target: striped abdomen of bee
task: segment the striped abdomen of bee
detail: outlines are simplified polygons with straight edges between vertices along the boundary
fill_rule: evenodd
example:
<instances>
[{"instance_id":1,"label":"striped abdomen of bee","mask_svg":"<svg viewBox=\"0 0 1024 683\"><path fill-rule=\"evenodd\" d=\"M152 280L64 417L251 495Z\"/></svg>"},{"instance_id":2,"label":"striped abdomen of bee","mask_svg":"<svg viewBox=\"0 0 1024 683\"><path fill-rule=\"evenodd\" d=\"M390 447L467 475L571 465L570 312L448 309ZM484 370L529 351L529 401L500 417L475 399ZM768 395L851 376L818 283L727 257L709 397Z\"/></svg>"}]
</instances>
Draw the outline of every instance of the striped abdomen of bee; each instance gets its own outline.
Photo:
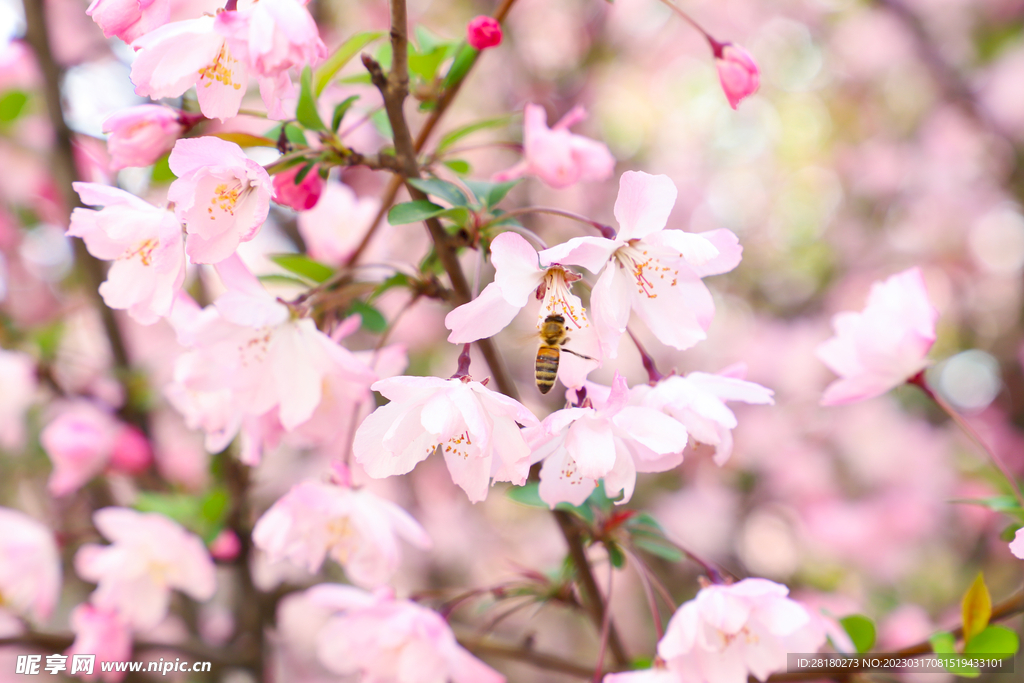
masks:
<instances>
[{"instance_id":1,"label":"striped abdomen of bee","mask_svg":"<svg viewBox=\"0 0 1024 683\"><path fill-rule=\"evenodd\" d=\"M545 394L549 392L554 385L557 375L559 365L560 353L559 346L543 344L539 347L537 354L535 366L536 374L536 383L541 393Z\"/></svg>"}]
</instances>

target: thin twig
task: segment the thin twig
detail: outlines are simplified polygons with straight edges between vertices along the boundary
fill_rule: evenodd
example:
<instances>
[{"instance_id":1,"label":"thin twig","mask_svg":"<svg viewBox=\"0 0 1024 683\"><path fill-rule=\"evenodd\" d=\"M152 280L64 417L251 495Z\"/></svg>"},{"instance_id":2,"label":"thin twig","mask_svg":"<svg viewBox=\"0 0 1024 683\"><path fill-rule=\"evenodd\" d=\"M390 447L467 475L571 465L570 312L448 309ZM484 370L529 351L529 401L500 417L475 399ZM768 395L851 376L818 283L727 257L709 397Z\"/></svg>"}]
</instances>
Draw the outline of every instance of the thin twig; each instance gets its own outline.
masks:
<instances>
[{"instance_id":1,"label":"thin twig","mask_svg":"<svg viewBox=\"0 0 1024 683\"><path fill-rule=\"evenodd\" d=\"M589 667L552 655L536 652L527 647L518 647L494 642L483 639L463 636L458 639L460 644L475 655L489 656L523 662L541 669L562 673L588 680L593 674L593 668Z\"/></svg>"}]
</instances>

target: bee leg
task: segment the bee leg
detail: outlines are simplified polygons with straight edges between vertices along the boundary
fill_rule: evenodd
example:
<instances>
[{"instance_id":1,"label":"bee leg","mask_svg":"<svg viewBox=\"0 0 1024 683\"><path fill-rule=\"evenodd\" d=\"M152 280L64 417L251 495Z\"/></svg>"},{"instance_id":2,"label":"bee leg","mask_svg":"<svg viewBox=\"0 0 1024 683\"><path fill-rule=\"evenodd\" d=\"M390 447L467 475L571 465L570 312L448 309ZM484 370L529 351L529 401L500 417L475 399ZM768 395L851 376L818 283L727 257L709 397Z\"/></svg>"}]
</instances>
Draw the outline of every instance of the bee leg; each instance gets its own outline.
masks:
<instances>
[{"instance_id":1,"label":"bee leg","mask_svg":"<svg viewBox=\"0 0 1024 683\"><path fill-rule=\"evenodd\" d=\"M561 349L565 352L574 355L583 359L589 360L596 361L597 359L576 352L568 349Z\"/></svg>"}]
</instances>

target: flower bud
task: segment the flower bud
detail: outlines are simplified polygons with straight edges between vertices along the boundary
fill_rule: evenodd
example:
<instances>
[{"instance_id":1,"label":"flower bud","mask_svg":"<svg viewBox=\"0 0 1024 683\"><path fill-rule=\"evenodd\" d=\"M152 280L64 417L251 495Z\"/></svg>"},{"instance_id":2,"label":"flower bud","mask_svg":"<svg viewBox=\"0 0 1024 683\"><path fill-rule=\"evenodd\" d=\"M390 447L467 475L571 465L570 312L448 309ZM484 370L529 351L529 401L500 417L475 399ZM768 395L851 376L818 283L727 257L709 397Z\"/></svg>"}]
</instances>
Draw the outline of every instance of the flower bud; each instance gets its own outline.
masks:
<instances>
[{"instance_id":1,"label":"flower bud","mask_svg":"<svg viewBox=\"0 0 1024 683\"><path fill-rule=\"evenodd\" d=\"M146 104L128 108L118 112L107 118L103 125L103 131L111 134L107 142L111 160L111 167L115 170L127 167L136 167L147 166L153 163L169 150L184 130L179 113L171 108L159 105Z\"/></svg>"},{"instance_id":2,"label":"flower bud","mask_svg":"<svg viewBox=\"0 0 1024 683\"><path fill-rule=\"evenodd\" d=\"M128 474L138 474L144 471L152 462L152 450L148 441L143 433L137 427L125 425L115 438L110 458L110 467L117 471Z\"/></svg>"},{"instance_id":3,"label":"flower bud","mask_svg":"<svg viewBox=\"0 0 1024 683\"><path fill-rule=\"evenodd\" d=\"M716 64L721 84L731 106L734 110L742 100L756 92L760 84L760 70L750 54L741 47L728 43L715 45L715 52Z\"/></svg>"},{"instance_id":4,"label":"flower bud","mask_svg":"<svg viewBox=\"0 0 1024 683\"><path fill-rule=\"evenodd\" d=\"M273 185L275 192L275 200L278 204L292 208L299 212L311 209L317 205L324 188L324 182L315 166L311 168L299 184L294 181L304 165L299 165L273 176Z\"/></svg>"},{"instance_id":5,"label":"flower bud","mask_svg":"<svg viewBox=\"0 0 1024 683\"><path fill-rule=\"evenodd\" d=\"M467 41L474 49L481 50L497 46L502 42L502 31L499 22L490 16L482 15L476 17L470 21L467 27Z\"/></svg>"}]
</instances>

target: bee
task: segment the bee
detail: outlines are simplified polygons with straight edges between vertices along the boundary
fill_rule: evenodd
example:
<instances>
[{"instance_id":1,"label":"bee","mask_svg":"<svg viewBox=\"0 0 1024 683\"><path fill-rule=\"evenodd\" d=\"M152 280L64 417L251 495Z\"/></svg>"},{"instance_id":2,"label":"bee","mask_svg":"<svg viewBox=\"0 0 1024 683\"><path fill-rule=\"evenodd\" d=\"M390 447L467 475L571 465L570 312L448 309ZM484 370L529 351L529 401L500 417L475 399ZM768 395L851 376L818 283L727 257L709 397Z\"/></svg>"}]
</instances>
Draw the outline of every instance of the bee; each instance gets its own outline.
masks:
<instances>
[{"instance_id":1,"label":"bee","mask_svg":"<svg viewBox=\"0 0 1024 683\"><path fill-rule=\"evenodd\" d=\"M553 388L558 371L561 350L584 359L591 360L595 359L562 347L569 341L564 317L560 315L549 315L544 320L539 335L541 342L537 352L535 365L537 386L541 393L546 394Z\"/></svg>"}]
</instances>

